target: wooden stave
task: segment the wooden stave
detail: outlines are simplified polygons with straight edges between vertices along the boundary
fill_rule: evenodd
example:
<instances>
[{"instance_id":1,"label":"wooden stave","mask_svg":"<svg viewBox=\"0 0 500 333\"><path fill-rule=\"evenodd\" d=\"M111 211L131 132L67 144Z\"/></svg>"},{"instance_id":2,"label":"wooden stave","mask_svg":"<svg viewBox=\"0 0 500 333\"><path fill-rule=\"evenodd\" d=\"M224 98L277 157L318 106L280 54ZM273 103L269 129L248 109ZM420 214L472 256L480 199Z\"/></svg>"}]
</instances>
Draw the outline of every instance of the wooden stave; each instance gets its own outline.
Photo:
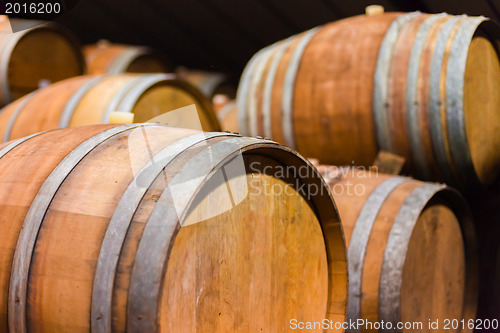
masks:
<instances>
[{"instance_id":1,"label":"wooden stave","mask_svg":"<svg viewBox=\"0 0 500 333\"><path fill-rule=\"evenodd\" d=\"M279 149L279 146L272 142L266 140L250 139L240 139L249 142L242 145L243 150L251 152L261 151L262 153L276 158L277 157L283 161L293 162L299 165L308 165L311 169L311 165L290 150L285 148ZM326 206L331 197L328 191L320 198L314 198L318 201L314 206L316 207L318 214L323 215L323 217L334 224L325 227L328 229L334 227L336 235L334 236L337 241L342 238L341 226L339 222L336 210L333 205L330 209L319 208ZM331 243L335 246L329 247L329 257L334 257L336 261L332 264L332 270L337 271L343 271L339 266L343 261L345 265L345 258L342 254L338 253L339 245ZM157 126L151 125L125 125L121 127L112 127L114 132L144 126L155 127ZM305 181L310 181L321 186L325 186L320 177L316 175L309 176L311 179ZM15 320L22 320L23 315L19 315L18 311L10 312L11 316L15 316ZM9 149L10 150L28 140L29 138L16 141ZM336 291L330 290L332 299L334 298L334 294L338 294L338 289L346 288L346 286L338 286ZM215 135L220 136L235 137L225 133L218 133ZM11 327L23 327L22 325L18 326L19 322L16 322L16 326L11 325ZM17 306L20 304L13 301L12 306ZM225 160L231 159L230 155ZM71 172L71 168L66 170ZM332 231L326 232L330 234ZM333 267L335 265L335 270Z\"/></svg>"},{"instance_id":2,"label":"wooden stave","mask_svg":"<svg viewBox=\"0 0 500 333\"><path fill-rule=\"evenodd\" d=\"M13 264L11 268L11 278L9 290L9 327L14 328L20 332L28 332L25 319L26 315L26 303L27 293L29 274L29 270L37 237L46 212L48 209L53 198L59 187L76 165L93 149L98 145L116 135L134 128L140 127L145 125L125 126L115 127L102 132L89 139L80 145L68 155L64 159L52 172L45 181L32 203L23 223L14 255Z\"/></svg>"}]
</instances>

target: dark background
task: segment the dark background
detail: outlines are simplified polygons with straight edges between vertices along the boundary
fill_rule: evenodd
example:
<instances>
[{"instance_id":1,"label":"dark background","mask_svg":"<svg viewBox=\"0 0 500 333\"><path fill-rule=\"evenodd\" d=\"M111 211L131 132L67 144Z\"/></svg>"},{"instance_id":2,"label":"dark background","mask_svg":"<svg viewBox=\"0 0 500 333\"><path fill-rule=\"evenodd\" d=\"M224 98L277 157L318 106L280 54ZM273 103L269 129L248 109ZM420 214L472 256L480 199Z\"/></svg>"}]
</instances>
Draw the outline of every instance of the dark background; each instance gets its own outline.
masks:
<instances>
[{"instance_id":1,"label":"dark background","mask_svg":"<svg viewBox=\"0 0 500 333\"><path fill-rule=\"evenodd\" d=\"M500 21L500 0L380 0L376 1L356 0L80 0L76 7L57 20L75 33L83 43L92 43L102 38L115 42L151 46L164 54L175 63L186 67L226 72L238 76L246 63L256 51L272 43L321 24L351 16L363 14L365 6L372 4L379 4L385 7L386 11L409 11L418 10L431 13L446 12L452 14L482 15Z\"/></svg>"}]
</instances>

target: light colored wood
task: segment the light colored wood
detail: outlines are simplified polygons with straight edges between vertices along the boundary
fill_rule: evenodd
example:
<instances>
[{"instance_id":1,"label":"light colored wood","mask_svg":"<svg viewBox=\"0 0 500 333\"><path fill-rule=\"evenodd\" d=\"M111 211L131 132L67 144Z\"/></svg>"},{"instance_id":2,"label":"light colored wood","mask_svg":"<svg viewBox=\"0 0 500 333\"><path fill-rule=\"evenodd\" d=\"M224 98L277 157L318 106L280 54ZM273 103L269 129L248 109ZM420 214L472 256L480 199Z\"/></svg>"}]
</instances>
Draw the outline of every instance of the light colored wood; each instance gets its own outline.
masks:
<instances>
[{"instance_id":1,"label":"light colored wood","mask_svg":"<svg viewBox=\"0 0 500 333\"><path fill-rule=\"evenodd\" d=\"M117 111L133 112L134 116L134 122L146 122L161 114L179 109L186 106L195 105L197 113L172 113L171 117L177 120L174 126L212 131L216 131L220 129L218 121L209 101L195 88L187 83L173 78L158 79L156 83L143 88L139 92L136 100L129 104L130 110L124 110L120 103L139 84L138 80L149 76L141 77L136 74L120 74L118 75L102 76L90 75L73 78L59 82L46 88L40 89L31 96L25 97L5 107L0 116L0 138L5 139L5 134L12 121L9 140L26 136L38 132L59 128L63 113L69 111L69 127L98 124L109 122L108 112ZM87 84L92 84L85 92L76 103L71 104L72 99ZM99 80L92 83L91 80Z\"/></svg>"},{"instance_id":2,"label":"light colored wood","mask_svg":"<svg viewBox=\"0 0 500 333\"><path fill-rule=\"evenodd\" d=\"M379 5L370 5L366 7L365 8L365 14L369 16L383 14L385 10L383 6Z\"/></svg>"},{"instance_id":3,"label":"light colored wood","mask_svg":"<svg viewBox=\"0 0 500 333\"><path fill-rule=\"evenodd\" d=\"M181 87L171 86L162 86L145 92L143 96L138 101L134 109L136 115L135 122L145 122L161 115L167 112L173 111L193 105L196 107L196 114L191 114L187 113L185 119L176 126L183 127L197 129L216 130L218 127L213 126L213 117L214 113L210 107L211 112L208 115L203 109L204 105L199 102L194 95ZM181 117L184 115L180 114L176 117Z\"/></svg>"},{"instance_id":4,"label":"light colored wood","mask_svg":"<svg viewBox=\"0 0 500 333\"><path fill-rule=\"evenodd\" d=\"M430 317L434 322L437 318L441 324L445 319L456 318L462 318L463 299L465 298L465 268L466 262L463 242L459 222L451 209L443 205L437 204L424 210L418 220L412 234L409 246L409 250L406 257L401 294L402 317L403 321L417 321L426 322ZM424 327L421 332L434 332L427 327ZM450 332L459 332L462 330L455 330L451 329Z\"/></svg>"},{"instance_id":5,"label":"light colored wood","mask_svg":"<svg viewBox=\"0 0 500 333\"><path fill-rule=\"evenodd\" d=\"M134 115L135 114L126 112L112 111L109 118L109 123L112 124L130 124L134 122Z\"/></svg>"},{"instance_id":6,"label":"light colored wood","mask_svg":"<svg viewBox=\"0 0 500 333\"><path fill-rule=\"evenodd\" d=\"M137 313L132 313L129 294L139 246L152 212L167 184L164 177L169 180L184 171L186 164L200 153L226 140L251 142L243 153L246 172L224 178L219 165L215 166L215 174L196 191L186 210L187 218L173 221L178 224L162 275L161 294L149 295L161 304L156 313L162 332L171 327L176 331L188 331L192 328L214 332L241 331L288 331L290 318L319 321L325 318L342 322L345 316L347 277L344 242L340 222L330 197L324 195L321 207L317 205L320 194L306 195L290 185L294 179L263 172L286 165L309 168L297 155L269 141L244 138L222 134L209 140L200 135L200 142L177 156L145 191L137 206L126 207L136 209L122 244L118 260L111 301L112 332L131 331L126 322ZM200 132L157 125L148 125L119 133L95 147L72 169L58 188L44 216L30 263L25 316L29 332L86 332L90 331L93 284L103 241L112 217L117 211L118 203L131 183L141 181L138 171L145 167L157 153L177 142ZM29 139L0 158L0 240L0 315L1 330L7 330L7 299L12 259L19 233L27 212L44 181L62 160L83 141L116 125L100 125L51 131ZM249 192L241 202L233 203L227 211L210 213L230 202L228 189L239 189L233 183L246 182ZM320 183L320 178L315 175L301 179L305 184ZM259 167L249 168L256 161Z\"/></svg>"},{"instance_id":7,"label":"light colored wood","mask_svg":"<svg viewBox=\"0 0 500 333\"><path fill-rule=\"evenodd\" d=\"M251 194L231 211L197 223L212 206L220 204L221 196L216 193L226 191L226 184L221 184L197 206L196 210L190 214L175 241L166 273L162 297L160 331L253 332L265 331L280 332L289 331L290 317L302 321L321 321L326 314L328 279L327 261L321 229L316 217L307 203L294 189L282 181L264 174L248 174L245 181L252 185L252 191L263 192L258 196ZM271 160L264 158L255 160L270 166L277 165ZM273 193L271 189L282 189Z\"/></svg>"},{"instance_id":8,"label":"light colored wood","mask_svg":"<svg viewBox=\"0 0 500 333\"><path fill-rule=\"evenodd\" d=\"M33 316L30 316L29 325L32 330L49 331L58 331L69 330L75 332L88 331L90 320L90 298L95 270L102 240L108 223L122 194L134 178L131 162L139 166L144 164L163 147L186 135L185 131L178 129L167 132L161 128L147 129L148 143L148 150L144 149L144 139L140 136L131 136L127 132L93 150L71 173L57 193L44 220L31 269L30 284L31 305Z\"/></svg>"},{"instance_id":9,"label":"light colored wood","mask_svg":"<svg viewBox=\"0 0 500 333\"><path fill-rule=\"evenodd\" d=\"M492 183L495 179L500 166L500 161L496 158L500 144L500 113L498 107L500 103L500 61L497 51L491 41L484 36L478 35L473 39L469 48L465 76L464 101L465 125L473 163L479 179L484 183Z\"/></svg>"},{"instance_id":10,"label":"light colored wood","mask_svg":"<svg viewBox=\"0 0 500 333\"><path fill-rule=\"evenodd\" d=\"M0 100L0 104L4 105L37 89L39 84L40 80L47 80L51 82L56 82L68 78L83 74L85 67L83 56L78 45L71 36L67 34L56 25L51 23L50 25L43 25L34 27L26 31L18 32L14 34L10 32L10 25L5 26L5 33L3 33L2 44L5 44L15 38L19 38L12 52L6 51L2 53L2 57L9 57L7 64L6 72L1 75L6 76L5 82L9 85L5 88L10 92L10 99Z\"/></svg>"},{"instance_id":11,"label":"light colored wood","mask_svg":"<svg viewBox=\"0 0 500 333\"><path fill-rule=\"evenodd\" d=\"M41 185L50 173L67 154L83 141L105 129L103 128L88 128L68 136L69 132L64 130L45 134L29 140L31 144L18 146L7 155L0 159L0 182L1 186L0 197L0 205L2 213L0 215L0 319L1 330L7 333L7 301L11 266L18 235L27 212ZM23 163L23 157L30 156L31 163ZM52 148L57 145L57 149Z\"/></svg>"}]
</instances>

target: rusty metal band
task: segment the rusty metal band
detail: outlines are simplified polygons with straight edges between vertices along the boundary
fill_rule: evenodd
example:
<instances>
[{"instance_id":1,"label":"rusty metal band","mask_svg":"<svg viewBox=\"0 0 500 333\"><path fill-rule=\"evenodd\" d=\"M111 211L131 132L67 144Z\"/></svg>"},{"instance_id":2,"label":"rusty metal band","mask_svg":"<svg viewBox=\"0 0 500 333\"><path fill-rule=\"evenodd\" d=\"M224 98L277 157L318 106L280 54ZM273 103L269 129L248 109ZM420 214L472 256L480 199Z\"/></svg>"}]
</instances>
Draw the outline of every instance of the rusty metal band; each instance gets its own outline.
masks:
<instances>
[{"instance_id":1,"label":"rusty metal band","mask_svg":"<svg viewBox=\"0 0 500 333\"><path fill-rule=\"evenodd\" d=\"M388 84L390 76L390 72L395 46L398 40L401 31L407 23L421 14L420 12L414 12L401 15L394 20L388 29L381 44L378 55L374 79L373 108L374 112L375 130L377 138L377 145L380 150L393 151L392 146L388 114Z\"/></svg>"},{"instance_id":2,"label":"rusty metal band","mask_svg":"<svg viewBox=\"0 0 500 333\"><path fill-rule=\"evenodd\" d=\"M169 187L166 187L158 200L146 225L137 251L132 273L128 297L127 316L127 332L157 332L157 312L164 267L167 261L170 246L174 235L182 223L187 208L194 198L185 196L174 205ZM266 140L260 140L253 138L237 137L218 142L205 149L191 158L169 182L175 184L197 179L199 183L195 184L195 193L200 190L203 185L219 168L222 163L241 153L242 147L253 144L276 144ZM198 178L200 174L204 175L203 179Z\"/></svg>"},{"instance_id":3,"label":"rusty metal band","mask_svg":"<svg viewBox=\"0 0 500 333\"><path fill-rule=\"evenodd\" d=\"M235 136L227 133L199 133L179 140L168 146L154 156L150 162L143 167L139 174L141 178L141 183L137 184L137 176L129 185L127 189L123 194L108 225L101 247L93 283L91 310L91 332L96 333L112 332L112 297L117 266L124 241L134 215L144 195L157 177L168 164L184 151L195 145L211 138L223 136Z\"/></svg>"},{"instance_id":4,"label":"rusty metal band","mask_svg":"<svg viewBox=\"0 0 500 333\"><path fill-rule=\"evenodd\" d=\"M477 28L482 22L488 20L484 17L469 17L461 23L451 45L450 54L447 66L446 87L446 108L448 137L450 144L451 156L454 163L457 167L458 176L464 181L472 185L479 185L480 181L477 176L472 160L465 125L464 102L464 87L466 63L470 44Z\"/></svg>"},{"instance_id":5,"label":"rusty metal band","mask_svg":"<svg viewBox=\"0 0 500 333\"><path fill-rule=\"evenodd\" d=\"M46 133L44 132L39 132L41 133L36 133L29 136L18 139L13 141L2 149L0 151L0 159L3 157L12 150L21 144L30 139L41 134Z\"/></svg>"},{"instance_id":6,"label":"rusty metal band","mask_svg":"<svg viewBox=\"0 0 500 333\"><path fill-rule=\"evenodd\" d=\"M104 124L109 124L109 120L111 112L118 111L122 111L118 109L121 100L122 101L132 88L136 86L142 79L144 75L140 75L132 80L122 87L119 91L115 93L110 101L107 106L103 117L101 121Z\"/></svg>"},{"instance_id":7,"label":"rusty metal band","mask_svg":"<svg viewBox=\"0 0 500 333\"><path fill-rule=\"evenodd\" d=\"M290 37L277 47L278 49L273 59L266 78L264 89L263 102L262 106L264 131L263 135L269 138L273 137L272 136L271 115L272 94L274 87L274 83L277 71L280 64L283 56L285 52L288 48L295 37Z\"/></svg>"},{"instance_id":8,"label":"rusty metal band","mask_svg":"<svg viewBox=\"0 0 500 333\"><path fill-rule=\"evenodd\" d=\"M10 136L13 128L18 116L24 108L38 91L34 91L24 98L19 104L11 116L6 127L3 138L3 142L6 142L10 140Z\"/></svg>"},{"instance_id":9,"label":"rusty metal band","mask_svg":"<svg viewBox=\"0 0 500 333\"><path fill-rule=\"evenodd\" d=\"M105 75L101 75L95 77L91 79L81 86L75 94L73 94L66 104L61 115L58 126L60 128L65 128L69 127L70 122L74 112L81 100L87 93L91 89L96 85L109 76Z\"/></svg>"},{"instance_id":10,"label":"rusty metal band","mask_svg":"<svg viewBox=\"0 0 500 333\"><path fill-rule=\"evenodd\" d=\"M118 57L113 60L107 69L107 73L112 74L118 74L127 72L128 68L133 62L135 60L140 56L145 55L149 53L149 49L146 47L131 47L122 52Z\"/></svg>"},{"instance_id":11,"label":"rusty metal band","mask_svg":"<svg viewBox=\"0 0 500 333\"><path fill-rule=\"evenodd\" d=\"M296 145L293 127L293 105L294 93L296 78L303 55L307 47L312 39L321 27L317 27L303 33L300 41L295 48L290 60L285 76L285 79L283 87L282 100L282 125L284 140L286 145L296 150Z\"/></svg>"},{"instance_id":12,"label":"rusty metal band","mask_svg":"<svg viewBox=\"0 0 500 333\"><path fill-rule=\"evenodd\" d=\"M258 120L257 109L259 105L257 96L261 94L259 89L262 84L263 75L266 67L268 63L275 51L279 44L277 44L270 47L259 57L259 61L256 67L253 75L250 81L248 106L249 128L249 136L256 136L263 133L258 133Z\"/></svg>"},{"instance_id":13,"label":"rusty metal band","mask_svg":"<svg viewBox=\"0 0 500 333\"><path fill-rule=\"evenodd\" d=\"M359 214L353 229L348 251L349 275L349 298L347 316L347 320L355 321L359 318L362 318L361 311L362 281L363 267L366 254L366 250L372 229L378 214L380 210L392 192L401 184L407 182L410 178L400 177L392 177L382 183L371 193ZM354 329L350 329L345 332L356 333L362 331L359 327Z\"/></svg>"},{"instance_id":14,"label":"rusty metal band","mask_svg":"<svg viewBox=\"0 0 500 333\"><path fill-rule=\"evenodd\" d=\"M416 166L416 171L421 178L427 179L430 177L429 162L426 157L423 149L420 132L420 125L419 108L420 98L418 88L420 80L426 79L419 77L420 65L420 60L430 32L435 23L448 15L443 13L430 16L422 24L414 40L409 60L406 91L406 123L408 130L408 137L412 159Z\"/></svg>"},{"instance_id":15,"label":"rusty metal band","mask_svg":"<svg viewBox=\"0 0 500 333\"><path fill-rule=\"evenodd\" d=\"M262 54L266 52L266 50L272 45L257 52L250 60L246 66L242 75L238 88L237 93L238 119L238 126L239 130L242 135L249 135L248 123L249 119L247 107L248 107L249 97L249 91L250 81L254 73L255 67L259 61Z\"/></svg>"},{"instance_id":16,"label":"rusty metal band","mask_svg":"<svg viewBox=\"0 0 500 333\"><path fill-rule=\"evenodd\" d=\"M27 291L29 279L29 272L32 258L38 234L47 211L60 186L72 171L84 157L100 144L113 137L119 134L141 126L151 126L155 124L142 124L138 125L125 125L109 129L94 136L82 143L66 156L57 166L46 179L32 202L24 221L16 246L11 270L8 303L8 321L11 332L22 333L27 333L26 313L27 301Z\"/></svg>"},{"instance_id":17,"label":"rusty metal band","mask_svg":"<svg viewBox=\"0 0 500 333\"><path fill-rule=\"evenodd\" d=\"M132 111L140 97L144 94L144 92L150 88L154 85L162 81L171 80L175 78L175 76L171 74L147 74L140 76L138 80L131 90L130 89L120 102L116 111L127 112L132 112Z\"/></svg>"},{"instance_id":18,"label":"rusty metal band","mask_svg":"<svg viewBox=\"0 0 500 333\"><path fill-rule=\"evenodd\" d=\"M393 326L390 330L387 326L379 331L382 333L397 332L402 333L402 330L396 328L397 323L402 321L401 314L401 290L403 274L403 270L410 239L419 216L426 205L437 192L447 187L444 185L425 183L414 190L405 200L395 218L393 226L390 231L382 265L379 288L379 320L386 322L391 322Z\"/></svg>"},{"instance_id":19,"label":"rusty metal band","mask_svg":"<svg viewBox=\"0 0 500 333\"><path fill-rule=\"evenodd\" d=\"M453 17L444 24L437 38L431 63L430 76L428 112L429 126L431 137L431 141L434 155L446 181L453 184L454 179L451 167L451 162L448 158L448 155L443 137L447 133L442 133L442 127L441 110L442 104L447 102L441 100L440 91L441 93L441 75L444 56L447 44L451 34L457 24L467 16L463 15Z\"/></svg>"}]
</instances>

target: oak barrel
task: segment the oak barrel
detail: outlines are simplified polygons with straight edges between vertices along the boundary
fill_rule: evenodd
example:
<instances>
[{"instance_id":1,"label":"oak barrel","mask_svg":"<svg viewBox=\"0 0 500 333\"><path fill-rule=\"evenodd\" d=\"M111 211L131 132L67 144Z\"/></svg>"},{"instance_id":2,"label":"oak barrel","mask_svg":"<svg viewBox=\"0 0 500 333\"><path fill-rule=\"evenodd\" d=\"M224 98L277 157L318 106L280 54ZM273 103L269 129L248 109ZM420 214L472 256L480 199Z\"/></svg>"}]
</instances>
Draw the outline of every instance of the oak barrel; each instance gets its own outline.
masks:
<instances>
[{"instance_id":1,"label":"oak barrel","mask_svg":"<svg viewBox=\"0 0 500 333\"><path fill-rule=\"evenodd\" d=\"M85 69L85 62L80 47L71 34L55 23L46 23L29 20L11 19L12 24L21 25L30 23L30 28L13 33L10 22L3 15L0 21L0 105L4 105L37 89L42 82L54 82L83 74Z\"/></svg>"},{"instance_id":2,"label":"oak barrel","mask_svg":"<svg viewBox=\"0 0 500 333\"><path fill-rule=\"evenodd\" d=\"M330 187L341 217L348 247L349 275L349 294L348 319L354 321L360 318L372 323L379 322L391 323L394 327L377 330L377 326L362 325L359 330L352 330L348 332L442 332L445 320L475 319L478 293L477 247L472 215L466 203L459 193L441 184L427 183L404 177L384 175L362 169L319 166L320 170ZM400 330L395 326L399 323L422 323L422 327L404 327ZM428 329L429 318L433 322L439 319L440 327L436 330ZM456 330L451 332L471 332L471 330Z\"/></svg>"},{"instance_id":3,"label":"oak barrel","mask_svg":"<svg viewBox=\"0 0 500 333\"><path fill-rule=\"evenodd\" d=\"M139 46L120 44L112 44L105 40L102 40L97 43L92 45L88 45L83 48L83 52L86 60L88 74L103 74L107 73L111 74L130 73L167 73L172 71L172 65L163 57L150 48L145 46Z\"/></svg>"},{"instance_id":4,"label":"oak barrel","mask_svg":"<svg viewBox=\"0 0 500 333\"><path fill-rule=\"evenodd\" d=\"M440 180L462 187L470 187L492 184L500 169L500 136L494 134L500 132L500 66L498 49L500 34L498 26L484 17L455 16L446 14L433 15L415 12L357 16L324 25L276 43L261 50L247 64L238 89L238 106L240 130L243 134L265 136L296 149L303 154L328 164L369 166L380 149L403 156L409 161L410 171L421 179Z\"/></svg>"},{"instance_id":5,"label":"oak barrel","mask_svg":"<svg viewBox=\"0 0 500 333\"><path fill-rule=\"evenodd\" d=\"M8 105L0 113L0 137L6 141L43 131L59 128L109 123L111 113L117 111L134 113L134 123L154 121L156 117L161 117L160 121L171 126L188 128L209 131L220 130L216 116L209 101L193 86L168 74L118 74L116 75L91 75L81 76L65 80L36 91L31 94Z\"/></svg>"},{"instance_id":6,"label":"oak barrel","mask_svg":"<svg viewBox=\"0 0 500 333\"><path fill-rule=\"evenodd\" d=\"M347 264L341 224L327 185L310 163L289 149L268 140L241 137L234 134L198 131L167 127L155 124L133 124L129 125L98 125L51 131L2 144L0 156L0 330L15 332L158 332L197 331L201 332L260 331L266 332L287 329L291 317L303 321L328 319L340 322L344 321L347 291ZM296 176L279 174L282 167L302 169ZM314 192L304 192L304 188L316 188Z\"/></svg>"}]
</instances>

